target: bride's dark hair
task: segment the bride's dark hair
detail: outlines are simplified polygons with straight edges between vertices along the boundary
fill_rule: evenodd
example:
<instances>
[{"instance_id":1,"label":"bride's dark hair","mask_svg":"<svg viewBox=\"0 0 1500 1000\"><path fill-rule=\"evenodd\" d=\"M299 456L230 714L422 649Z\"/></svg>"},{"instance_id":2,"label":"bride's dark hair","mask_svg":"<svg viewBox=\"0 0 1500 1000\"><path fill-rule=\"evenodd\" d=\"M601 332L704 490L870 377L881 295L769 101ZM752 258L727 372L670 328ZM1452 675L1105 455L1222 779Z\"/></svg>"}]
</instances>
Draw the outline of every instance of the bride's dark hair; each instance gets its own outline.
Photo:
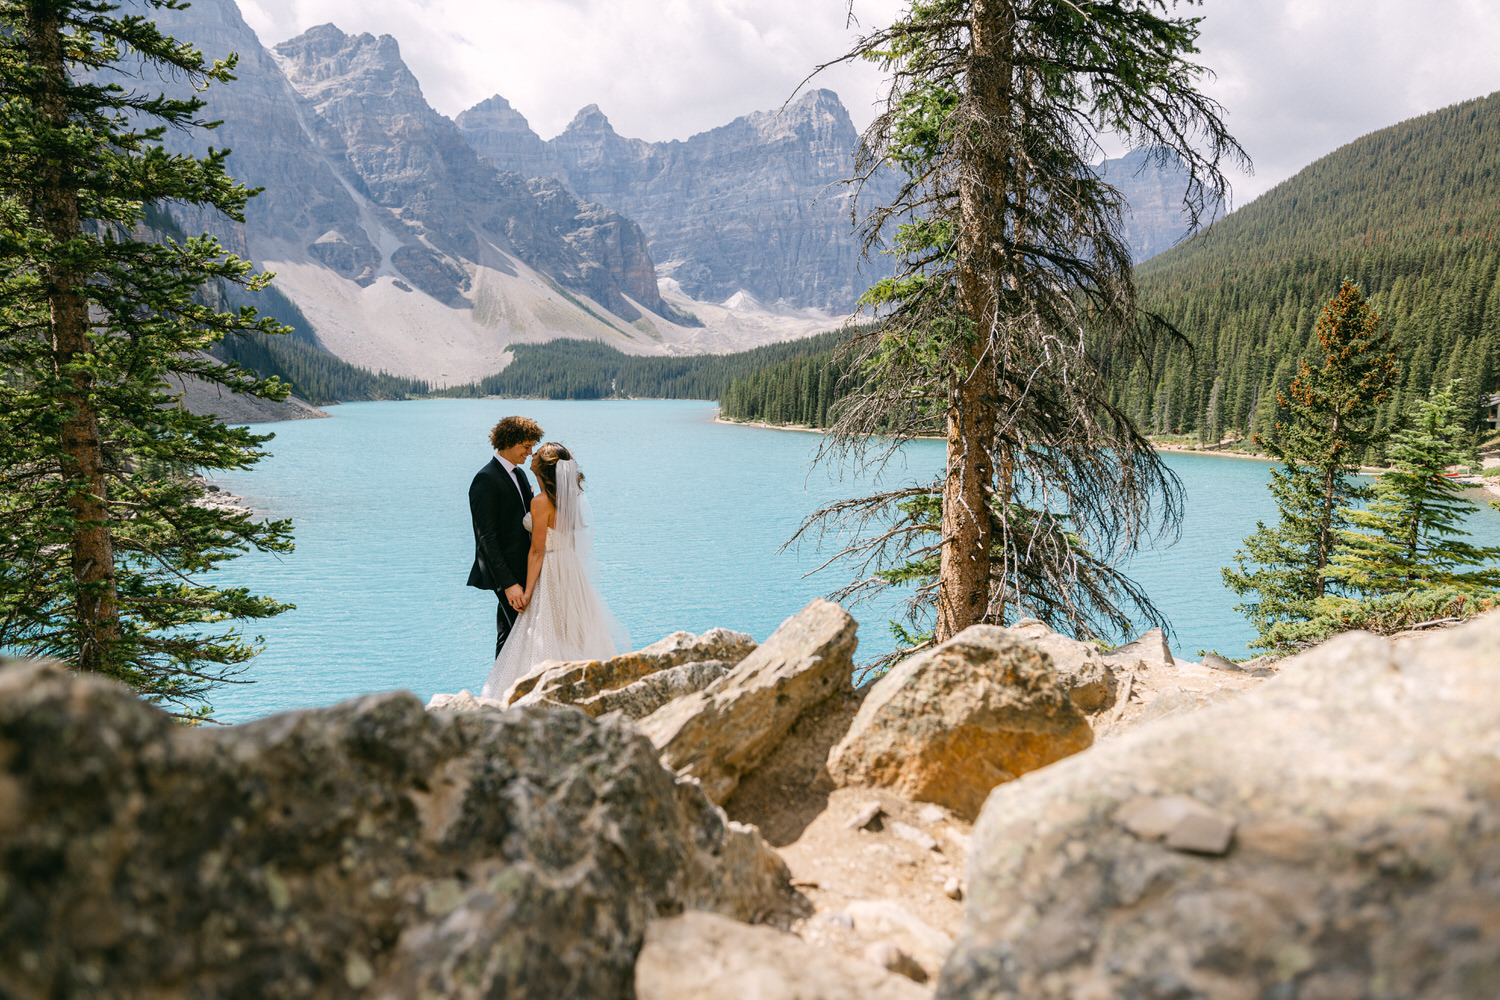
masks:
<instances>
[{"instance_id":1,"label":"bride's dark hair","mask_svg":"<svg viewBox=\"0 0 1500 1000\"><path fill-rule=\"evenodd\" d=\"M548 442L541 445L536 452L538 461L536 471L538 482L547 498L556 506L557 502L556 479L556 466L559 461L574 459L570 452L562 443ZM578 477L578 483L581 491L584 477L580 470Z\"/></svg>"}]
</instances>

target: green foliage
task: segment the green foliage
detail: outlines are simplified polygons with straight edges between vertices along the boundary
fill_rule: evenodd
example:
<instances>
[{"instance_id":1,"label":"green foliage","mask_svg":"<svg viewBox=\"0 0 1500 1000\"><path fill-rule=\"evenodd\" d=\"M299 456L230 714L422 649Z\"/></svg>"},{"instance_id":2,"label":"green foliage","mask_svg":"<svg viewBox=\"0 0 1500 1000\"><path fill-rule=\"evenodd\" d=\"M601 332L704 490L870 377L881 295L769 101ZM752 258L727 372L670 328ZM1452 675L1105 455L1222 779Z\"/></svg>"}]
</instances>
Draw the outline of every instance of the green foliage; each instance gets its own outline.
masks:
<instances>
[{"instance_id":1,"label":"green foliage","mask_svg":"<svg viewBox=\"0 0 1500 1000\"><path fill-rule=\"evenodd\" d=\"M1500 390L1500 161L1500 94L1462 103L1373 133L1330 154L1230 215L1190 242L1145 262L1135 270L1142 302L1186 334L1187 343L1164 341L1146 355L1107 347L1111 400L1151 434L1188 433L1207 443L1268 433L1277 419L1276 392L1286 390L1300 363L1319 354L1313 323L1327 290L1346 277L1361 286L1410 361L1380 413L1379 425L1388 428L1430 391L1454 381L1460 428L1478 427L1480 394Z\"/></svg>"},{"instance_id":2,"label":"green foliage","mask_svg":"<svg viewBox=\"0 0 1500 1000\"><path fill-rule=\"evenodd\" d=\"M1277 396L1286 417L1275 425L1275 437L1259 441L1284 467L1273 472L1270 487L1278 508L1279 522L1270 528L1261 521L1235 556L1236 569L1223 569L1225 584L1238 595L1255 594L1260 598L1237 606L1259 630L1258 646L1265 646L1276 624L1307 618L1313 602L1325 595L1328 564L1338 530L1347 523L1347 508L1369 494L1355 479L1362 456L1382 438L1375 417L1397 374L1395 351L1360 291L1347 280L1323 311L1316 328L1323 360L1316 368L1304 361L1285 393Z\"/></svg>"},{"instance_id":3,"label":"green foliage","mask_svg":"<svg viewBox=\"0 0 1500 1000\"><path fill-rule=\"evenodd\" d=\"M1287 654L1309 648L1343 632L1358 630L1389 636L1423 625L1455 624L1500 607L1500 591L1482 591L1446 586L1436 586L1359 599L1339 596L1324 597L1312 603L1305 618L1277 622L1265 634L1261 647Z\"/></svg>"},{"instance_id":4,"label":"green foliage","mask_svg":"<svg viewBox=\"0 0 1500 1000\"><path fill-rule=\"evenodd\" d=\"M848 391L845 384L849 374L849 361L833 352L827 351L773 364L732 380L723 390L720 399L721 414L728 419L819 428L828 426L833 416L833 405Z\"/></svg>"},{"instance_id":5,"label":"green foliage","mask_svg":"<svg viewBox=\"0 0 1500 1000\"><path fill-rule=\"evenodd\" d=\"M735 354L670 357L628 355L598 342L562 339L534 345L520 344L511 347L513 360L503 370L476 383L433 391L435 396L468 398L484 396L561 399L648 398L722 400L730 383L754 375L785 360L825 355L847 334L835 330L807 338L768 345ZM735 419L757 419L731 409L724 414Z\"/></svg>"},{"instance_id":6,"label":"green foliage","mask_svg":"<svg viewBox=\"0 0 1500 1000\"><path fill-rule=\"evenodd\" d=\"M812 375L805 376L793 412L830 425L830 452L878 465L900 441L942 429L947 446L941 505L935 637L942 641L973 623L1009 621L1047 588L1071 628L1090 635L1098 624L1130 621L1115 600L1122 596L1149 617L1155 612L1136 590L1091 586L1094 566L1112 563L1157 530L1171 533L1180 511L1178 485L1122 410L1110 404L1094 339L1107 339L1128 351L1144 349L1143 325L1121 230L1121 194L1095 173L1101 131L1184 165L1190 179L1182 196L1191 221L1225 189L1220 162L1244 157L1220 119L1218 105L1197 90L1196 19L1178 16L1174 0L1116 0L1064 5L1042 0L913 0L893 24L862 39L850 57L875 61L891 76L885 109L863 135L855 169L860 178L892 165L905 177L899 196L869 214L864 228L867 252L892 237L899 273L873 287L865 300L885 317L880 326L850 340L840 375L847 394L834 404L812 403ZM816 516L840 522L903 517L881 494L856 511L838 504Z\"/></svg>"},{"instance_id":7,"label":"green foliage","mask_svg":"<svg viewBox=\"0 0 1500 1000\"><path fill-rule=\"evenodd\" d=\"M319 347L288 337L254 334L226 339L214 348L213 356L238 364L266 378L275 378L287 385L292 393L316 405L367 400L397 400L428 395L432 389L426 381L370 371L345 362Z\"/></svg>"},{"instance_id":8,"label":"green foliage","mask_svg":"<svg viewBox=\"0 0 1500 1000\"><path fill-rule=\"evenodd\" d=\"M233 289L225 297L255 308L258 314L282 323L285 333L270 336L252 331L227 337L212 348L213 357L243 366L263 378L274 378L286 384L294 395L316 405L355 401L396 400L427 395L431 389L427 382L383 373L378 374L345 362L321 347L312 325L297 305L272 285L253 291Z\"/></svg>"},{"instance_id":9,"label":"green foliage","mask_svg":"<svg viewBox=\"0 0 1500 1000\"><path fill-rule=\"evenodd\" d=\"M1374 499L1366 509L1348 512L1353 528L1341 531L1328 576L1360 594L1380 595L1407 591L1418 587L1455 586L1470 592L1500 588L1500 547L1478 547L1461 540L1470 534L1460 526L1476 506L1462 495L1464 489L1446 476L1450 466L1477 468L1477 455L1459 439L1468 437L1459 427L1452 387L1431 394L1422 402L1411 422L1394 434L1386 455L1393 468L1381 474L1373 489Z\"/></svg>"},{"instance_id":10,"label":"green foliage","mask_svg":"<svg viewBox=\"0 0 1500 1000\"><path fill-rule=\"evenodd\" d=\"M1271 526L1257 520L1256 530L1244 540L1234 557L1235 567L1221 569L1225 585L1241 597L1253 594L1255 598L1235 606L1258 630L1258 646L1264 648L1278 624L1305 620L1313 614L1312 607L1320 592L1322 580L1318 564L1318 540L1320 536L1322 497L1319 480L1312 469L1290 463L1271 472L1269 488L1278 510L1278 522Z\"/></svg>"},{"instance_id":11,"label":"green foliage","mask_svg":"<svg viewBox=\"0 0 1500 1000\"><path fill-rule=\"evenodd\" d=\"M1073 629L1091 636L1125 632L1134 622L1119 610L1123 606L1148 607L1148 597L1118 568L1094 557L1064 515L1014 504L1005 512L993 501L991 511L993 549L990 570L994 586L1017 586L1014 601L1017 617L1034 617L1056 630ZM934 596L940 573L942 501L941 483L905 490L887 506L894 513L884 531L877 536L879 546L903 553L905 561L891 566L882 558L872 577L884 585L912 588L906 623L891 623L900 646L889 658L892 662L931 642L933 632ZM1008 529L1035 563L1027 572L1016 574L1008 562L1004 541ZM853 595L874 581L854 583L838 596ZM860 555L875 555L873 550L861 550ZM1006 579L1013 574L1019 584Z\"/></svg>"},{"instance_id":12,"label":"green foliage","mask_svg":"<svg viewBox=\"0 0 1500 1000\"><path fill-rule=\"evenodd\" d=\"M147 79L172 73L201 86L231 79L232 61L207 65L198 51L162 36L150 21L95 0L0 0L0 473L0 648L59 659L122 680L148 699L191 717L206 714L205 696L215 684L231 679L256 648L231 622L275 615L288 606L240 589L211 587L201 575L250 547L285 552L291 545L288 522L263 522L210 504L194 471L251 466L268 438L175 408L167 379L194 376L229 390L283 399L286 386L213 361L205 353L230 333L274 334L279 325L246 309L214 309L199 290L233 286L257 290L265 281L208 237L141 239L146 229L172 230L163 206L175 202L211 206L240 221L249 193L224 173L225 150L198 159L168 153L160 143L167 128L203 127L198 100L178 101L104 80L106 71L134 67ZM166 7L166 0L143 0L146 8Z\"/></svg>"}]
</instances>

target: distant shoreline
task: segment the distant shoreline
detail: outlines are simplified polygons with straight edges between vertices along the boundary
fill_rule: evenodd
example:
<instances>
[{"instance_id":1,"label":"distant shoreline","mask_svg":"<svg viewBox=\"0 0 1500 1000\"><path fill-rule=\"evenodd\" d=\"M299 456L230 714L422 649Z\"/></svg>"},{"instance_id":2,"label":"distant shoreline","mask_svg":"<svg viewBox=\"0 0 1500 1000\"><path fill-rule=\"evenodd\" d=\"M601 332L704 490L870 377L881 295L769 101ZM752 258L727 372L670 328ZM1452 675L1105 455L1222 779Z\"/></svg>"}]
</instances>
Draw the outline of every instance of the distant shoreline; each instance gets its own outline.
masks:
<instances>
[{"instance_id":1,"label":"distant shoreline","mask_svg":"<svg viewBox=\"0 0 1500 1000\"><path fill-rule=\"evenodd\" d=\"M1238 451L1201 449L1178 444L1153 443L1152 448L1157 451L1199 456L1251 460L1276 464L1279 460L1263 455L1259 455ZM713 422L733 426L751 427L763 429L818 434L825 434L826 430L805 425L781 425L758 421L740 421L716 415ZM1475 487L1496 497L1500 497L1500 481L1488 480L1478 476L1456 477L1458 482ZM1361 467L1359 472L1370 475L1377 475L1386 470L1381 467ZM942 440L937 436L922 438L929 440Z\"/></svg>"}]
</instances>

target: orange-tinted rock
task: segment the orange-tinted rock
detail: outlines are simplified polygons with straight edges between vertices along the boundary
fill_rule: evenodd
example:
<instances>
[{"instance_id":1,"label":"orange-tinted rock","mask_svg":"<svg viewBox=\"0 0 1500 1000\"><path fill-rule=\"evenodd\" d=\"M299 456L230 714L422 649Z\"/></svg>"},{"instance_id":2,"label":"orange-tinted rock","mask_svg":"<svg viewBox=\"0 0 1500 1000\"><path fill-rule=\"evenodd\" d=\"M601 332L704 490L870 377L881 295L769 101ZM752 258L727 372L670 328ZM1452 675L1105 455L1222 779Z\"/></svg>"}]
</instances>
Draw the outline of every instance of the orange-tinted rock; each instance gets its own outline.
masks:
<instances>
[{"instance_id":1,"label":"orange-tinted rock","mask_svg":"<svg viewBox=\"0 0 1500 1000\"><path fill-rule=\"evenodd\" d=\"M683 775L698 778L709 798L722 805L737 786L741 777L757 767L777 746L802 713L837 692L849 690L856 641L856 621L838 605L819 599L790 619L733 670L703 690L669 702L638 724L660 751L662 763Z\"/></svg>"},{"instance_id":2,"label":"orange-tinted rock","mask_svg":"<svg viewBox=\"0 0 1500 1000\"><path fill-rule=\"evenodd\" d=\"M1058 682L1049 657L1038 648L994 626L975 626L936 648L902 662L872 687L845 739L829 755L829 772L839 784L889 787L908 797L940 804L969 819L976 817L991 788L1091 746L1093 737L1088 722Z\"/></svg>"}]
</instances>

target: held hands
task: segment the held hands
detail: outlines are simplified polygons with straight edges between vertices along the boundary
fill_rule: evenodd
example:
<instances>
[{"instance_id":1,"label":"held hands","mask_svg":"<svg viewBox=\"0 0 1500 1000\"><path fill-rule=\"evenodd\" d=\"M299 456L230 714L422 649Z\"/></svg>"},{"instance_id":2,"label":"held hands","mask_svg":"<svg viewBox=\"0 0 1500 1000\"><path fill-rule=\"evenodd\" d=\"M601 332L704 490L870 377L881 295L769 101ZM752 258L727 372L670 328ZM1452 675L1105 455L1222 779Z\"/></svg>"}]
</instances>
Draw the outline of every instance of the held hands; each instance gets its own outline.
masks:
<instances>
[{"instance_id":1,"label":"held hands","mask_svg":"<svg viewBox=\"0 0 1500 1000\"><path fill-rule=\"evenodd\" d=\"M517 612L524 611L526 606L529 601L530 595L524 592L521 586L517 584L513 584L505 589L504 593L508 604Z\"/></svg>"}]
</instances>

